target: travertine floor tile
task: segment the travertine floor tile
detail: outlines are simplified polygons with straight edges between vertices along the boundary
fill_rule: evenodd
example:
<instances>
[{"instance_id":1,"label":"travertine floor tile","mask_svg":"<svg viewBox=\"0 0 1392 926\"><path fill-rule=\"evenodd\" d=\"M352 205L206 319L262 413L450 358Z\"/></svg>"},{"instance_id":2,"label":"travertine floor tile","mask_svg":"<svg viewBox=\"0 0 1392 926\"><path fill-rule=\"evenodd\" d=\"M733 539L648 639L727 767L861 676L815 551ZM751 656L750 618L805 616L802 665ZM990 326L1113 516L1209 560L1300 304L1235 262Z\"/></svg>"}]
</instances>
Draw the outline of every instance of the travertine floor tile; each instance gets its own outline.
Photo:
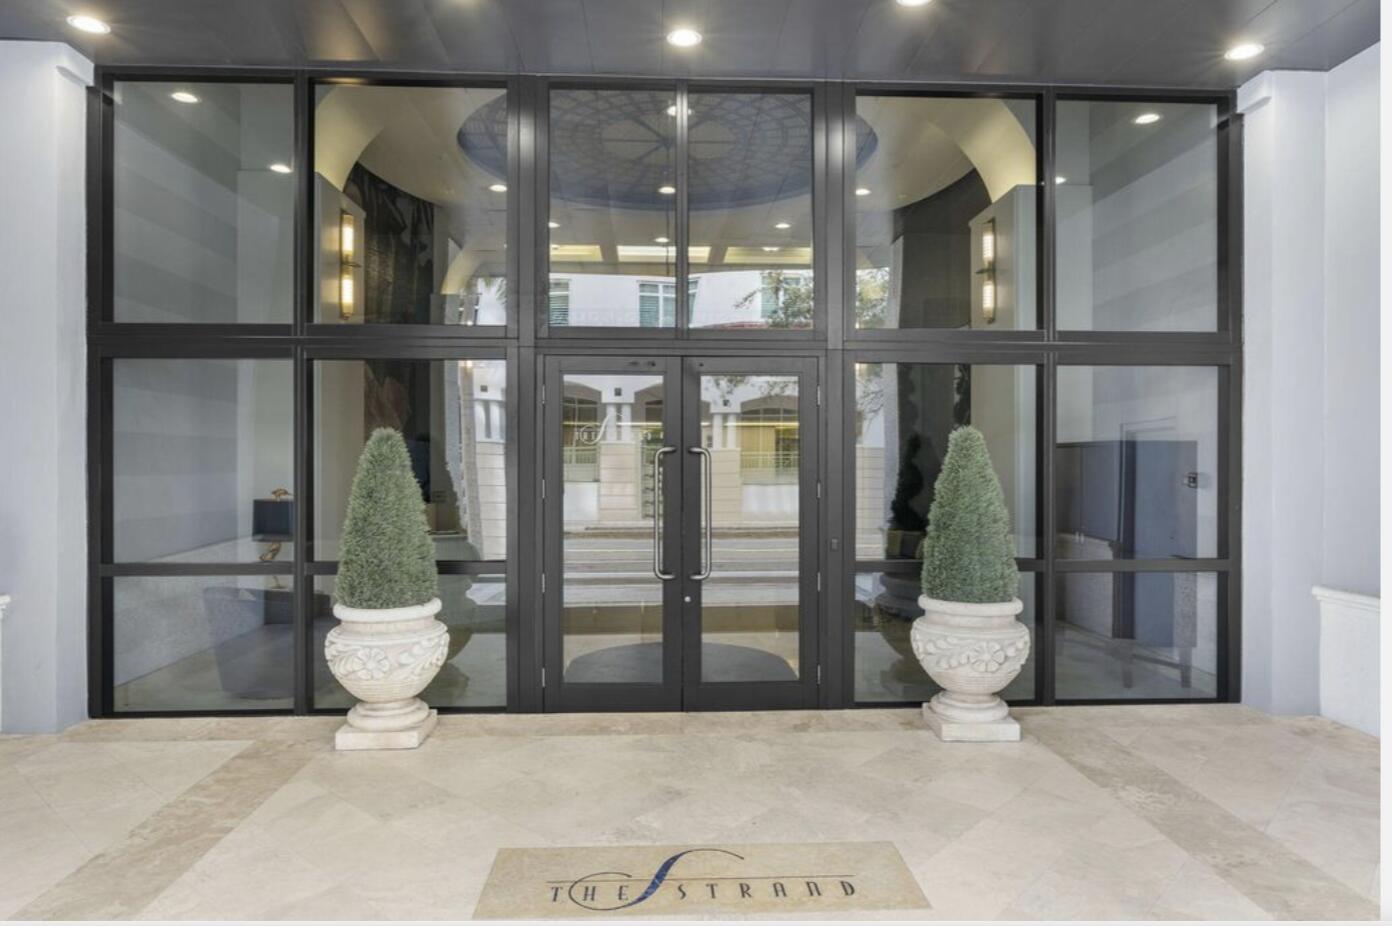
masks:
<instances>
[{"instance_id":1,"label":"travertine floor tile","mask_svg":"<svg viewBox=\"0 0 1392 926\"><path fill-rule=\"evenodd\" d=\"M679 714L446 716L423 749L399 753L334 753L330 744L338 717L90 721L59 737L0 737L0 915L177 919L468 918L500 847L884 840L894 843L940 919L1375 917L1379 775L1377 741L1316 718L1271 718L1233 704L1021 709L1025 739L1019 744L943 744L924 729L917 710Z\"/></svg>"}]
</instances>

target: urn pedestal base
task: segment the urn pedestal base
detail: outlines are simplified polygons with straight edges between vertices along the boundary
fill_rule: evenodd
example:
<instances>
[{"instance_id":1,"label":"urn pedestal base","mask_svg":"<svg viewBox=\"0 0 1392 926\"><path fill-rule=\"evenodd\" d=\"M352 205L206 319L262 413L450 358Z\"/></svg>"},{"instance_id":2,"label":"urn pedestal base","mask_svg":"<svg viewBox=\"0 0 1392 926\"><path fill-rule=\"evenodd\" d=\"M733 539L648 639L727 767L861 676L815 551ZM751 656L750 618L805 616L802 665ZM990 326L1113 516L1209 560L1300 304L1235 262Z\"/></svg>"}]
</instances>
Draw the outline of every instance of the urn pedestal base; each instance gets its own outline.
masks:
<instances>
[{"instance_id":1,"label":"urn pedestal base","mask_svg":"<svg viewBox=\"0 0 1392 926\"><path fill-rule=\"evenodd\" d=\"M342 751L394 749L411 749L419 747L436 727L439 712L431 708L422 721L406 729L394 730L365 730L346 723L336 731L334 744L335 750Z\"/></svg>"},{"instance_id":2,"label":"urn pedestal base","mask_svg":"<svg viewBox=\"0 0 1392 926\"><path fill-rule=\"evenodd\" d=\"M995 696L994 701L1000 705L1002 717L994 718L984 718L977 716L960 717L951 709L941 713L935 705L944 695L940 694L921 706L926 726L944 742L1018 742L1021 738L1020 726L1009 714L1005 702Z\"/></svg>"}]
</instances>

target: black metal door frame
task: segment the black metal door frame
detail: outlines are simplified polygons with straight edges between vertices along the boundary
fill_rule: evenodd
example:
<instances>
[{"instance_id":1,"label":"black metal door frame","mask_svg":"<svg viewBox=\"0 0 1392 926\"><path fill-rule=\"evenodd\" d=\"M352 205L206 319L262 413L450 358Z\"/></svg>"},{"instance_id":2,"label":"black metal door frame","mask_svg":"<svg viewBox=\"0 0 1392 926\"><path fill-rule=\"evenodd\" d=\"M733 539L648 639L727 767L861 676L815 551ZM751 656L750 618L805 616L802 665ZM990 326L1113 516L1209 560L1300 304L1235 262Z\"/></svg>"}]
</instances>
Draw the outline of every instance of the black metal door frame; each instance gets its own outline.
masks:
<instances>
[{"instance_id":1,"label":"black metal door frame","mask_svg":"<svg viewBox=\"0 0 1392 926\"><path fill-rule=\"evenodd\" d=\"M682 365L682 458L683 568L681 572L683 620L683 708L689 710L730 710L816 707L820 672L818 660L820 575L818 571L820 474L817 461L820 389L816 359L779 357L719 358L687 357ZM799 463L799 603L799 669L796 681L703 682L702 677L702 601L706 581L699 578L704 566L715 567L706 561L710 526L706 514L701 455L692 451L701 444L700 378L712 374L752 375L791 374L798 377Z\"/></svg>"},{"instance_id":2,"label":"black metal door frame","mask_svg":"<svg viewBox=\"0 0 1392 926\"><path fill-rule=\"evenodd\" d=\"M735 710L815 707L820 677L819 466L820 405L819 362L815 357L614 356L610 357L547 355L542 359L539 503L542 509L541 597L543 602L542 709L548 711ZM655 577L662 579L663 676L659 684L619 682L579 683L567 680L564 670L564 474L561 447L564 377L574 373L661 376L663 384L664 455L656 460L655 537L662 537L652 565ZM700 376L721 373L736 375L791 374L798 377L799 461L799 674L796 681L701 682L702 567L707 564L705 487L700 413Z\"/></svg>"}]
</instances>

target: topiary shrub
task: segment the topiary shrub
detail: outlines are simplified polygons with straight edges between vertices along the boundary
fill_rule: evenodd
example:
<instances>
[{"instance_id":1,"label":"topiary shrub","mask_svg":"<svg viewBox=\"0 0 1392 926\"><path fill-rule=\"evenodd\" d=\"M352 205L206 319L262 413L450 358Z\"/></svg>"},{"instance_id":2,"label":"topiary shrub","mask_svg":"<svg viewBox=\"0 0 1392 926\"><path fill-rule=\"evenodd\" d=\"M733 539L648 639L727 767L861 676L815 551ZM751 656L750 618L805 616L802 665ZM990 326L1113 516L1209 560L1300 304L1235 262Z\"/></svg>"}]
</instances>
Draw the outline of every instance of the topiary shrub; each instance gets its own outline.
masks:
<instances>
[{"instance_id":1,"label":"topiary shrub","mask_svg":"<svg viewBox=\"0 0 1392 926\"><path fill-rule=\"evenodd\" d=\"M401 432L381 427L373 432L360 455L347 507L342 539L335 597L338 602L352 608L383 609L424 604L439 595L434 545L429 535L420 486L413 473L410 459Z\"/></svg>"},{"instance_id":2,"label":"topiary shrub","mask_svg":"<svg viewBox=\"0 0 1392 926\"><path fill-rule=\"evenodd\" d=\"M1013 601L1018 591L1018 575L1010 533L1009 517L1000 483L993 469L983 435L972 426L955 429L950 436L948 450L935 487L923 549L922 588L925 596L939 600L974 603L997 603Z\"/></svg>"}]
</instances>

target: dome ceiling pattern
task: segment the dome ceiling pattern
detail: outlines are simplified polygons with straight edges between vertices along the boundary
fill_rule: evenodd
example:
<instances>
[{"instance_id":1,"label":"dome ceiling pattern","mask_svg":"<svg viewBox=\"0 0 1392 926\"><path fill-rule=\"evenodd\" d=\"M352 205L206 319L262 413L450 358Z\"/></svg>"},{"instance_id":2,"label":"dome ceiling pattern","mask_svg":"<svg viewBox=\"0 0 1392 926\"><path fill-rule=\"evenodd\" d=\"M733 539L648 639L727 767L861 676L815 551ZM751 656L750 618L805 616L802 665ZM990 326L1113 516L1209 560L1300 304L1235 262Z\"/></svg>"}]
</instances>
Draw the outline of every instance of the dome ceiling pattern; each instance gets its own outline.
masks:
<instances>
[{"instance_id":1,"label":"dome ceiling pattern","mask_svg":"<svg viewBox=\"0 0 1392 926\"><path fill-rule=\"evenodd\" d=\"M676 172L674 103L670 92L646 90L555 91L550 98L550 149L553 197L569 202L611 208L662 211L672 209L673 199L659 190L675 183ZM811 182L811 97L806 94L720 94L692 94L689 121L690 154L687 203L692 211L740 208L808 194ZM470 115L458 132L458 144L471 161L500 178L506 174L507 103L502 97ZM877 142L873 128L859 119L857 161L863 164L874 152Z\"/></svg>"}]
</instances>

